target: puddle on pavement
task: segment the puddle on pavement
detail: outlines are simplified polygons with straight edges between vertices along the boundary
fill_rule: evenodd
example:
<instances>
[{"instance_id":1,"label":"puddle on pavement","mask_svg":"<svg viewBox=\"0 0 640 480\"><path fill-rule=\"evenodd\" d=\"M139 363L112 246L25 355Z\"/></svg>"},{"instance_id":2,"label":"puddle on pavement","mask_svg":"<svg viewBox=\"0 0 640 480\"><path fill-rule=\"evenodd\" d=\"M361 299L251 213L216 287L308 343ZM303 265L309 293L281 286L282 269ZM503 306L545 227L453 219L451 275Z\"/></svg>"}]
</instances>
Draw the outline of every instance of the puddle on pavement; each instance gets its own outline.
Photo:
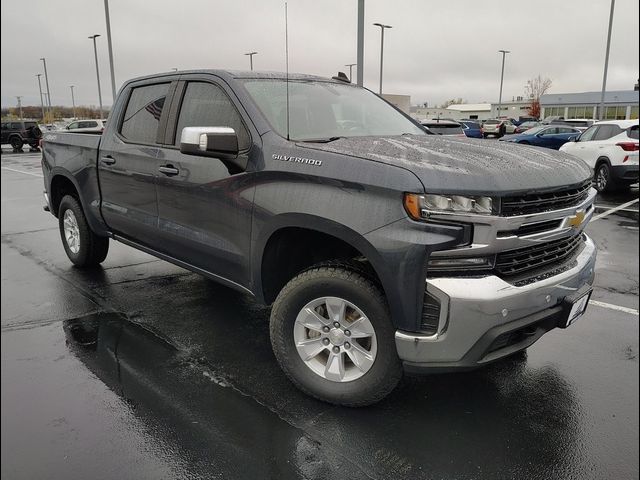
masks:
<instances>
[{"instance_id":1,"label":"puddle on pavement","mask_svg":"<svg viewBox=\"0 0 640 480\"><path fill-rule=\"evenodd\" d=\"M325 450L301 430L285 422L272 412L252 399L229 387L225 379L214 373L201 361L192 359L167 339L118 313L101 313L64 321L63 326L67 347L96 377L126 401L137 416L147 423L152 431L172 443L193 467L210 473L214 465L216 473L233 478L282 478L306 476L312 467L314 478L329 478L338 472L352 469L343 458Z\"/></svg>"}]
</instances>

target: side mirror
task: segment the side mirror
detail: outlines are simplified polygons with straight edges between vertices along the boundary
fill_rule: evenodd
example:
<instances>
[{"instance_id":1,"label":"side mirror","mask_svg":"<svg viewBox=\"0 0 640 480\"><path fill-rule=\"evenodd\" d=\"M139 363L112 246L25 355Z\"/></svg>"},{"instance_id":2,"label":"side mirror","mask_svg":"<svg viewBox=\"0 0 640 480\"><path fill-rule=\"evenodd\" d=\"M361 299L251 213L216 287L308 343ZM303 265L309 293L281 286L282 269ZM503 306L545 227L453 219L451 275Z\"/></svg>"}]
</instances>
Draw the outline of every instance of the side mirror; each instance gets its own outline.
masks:
<instances>
[{"instance_id":1,"label":"side mirror","mask_svg":"<svg viewBox=\"0 0 640 480\"><path fill-rule=\"evenodd\" d=\"M180 148L180 152L184 154L217 158L223 161L235 173L246 170L248 159L246 156L238 157L239 151L237 134L233 128L227 127L184 127L181 133Z\"/></svg>"}]
</instances>

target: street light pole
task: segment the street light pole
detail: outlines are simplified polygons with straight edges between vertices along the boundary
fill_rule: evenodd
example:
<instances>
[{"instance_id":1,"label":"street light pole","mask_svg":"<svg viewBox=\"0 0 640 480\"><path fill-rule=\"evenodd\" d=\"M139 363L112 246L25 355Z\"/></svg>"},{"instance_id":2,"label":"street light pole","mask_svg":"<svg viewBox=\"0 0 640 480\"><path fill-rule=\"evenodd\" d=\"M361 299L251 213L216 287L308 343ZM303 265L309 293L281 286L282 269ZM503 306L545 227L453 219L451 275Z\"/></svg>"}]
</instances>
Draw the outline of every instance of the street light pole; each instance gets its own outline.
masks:
<instances>
[{"instance_id":1,"label":"street light pole","mask_svg":"<svg viewBox=\"0 0 640 480\"><path fill-rule=\"evenodd\" d=\"M499 96L498 111L496 117L500 117L501 105L503 86L504 70L505 60L506 54L510 53L510 51L502 50L497 51L502 54L502 65L501 72L500 89Z\"/></svg>"},{"instance_id":2,"label":"street light pole","mask_svg":"<svg viewBox=\"0 0 640 480\"><path fill-rule=\"evenodd\" d=\"M357 72L357 85L361 87L363 86L364 57L364 0L358 0L357 17L357 63L358 67Z\"/></svg>"},{"instance_id":3,"label":"street light pole","mask_svg":"<svg viewBox=\"0 0 640 480\"><path fill-rule=\"evenodd\" d=\"M23 118L22 106L21 101L22 96L17 96L17 103L19 111L19 119L22 120Z\"/></svg>"},{"instance_id":4,"label":"street light pole","mask_svg":"<svg viewBox=\"0 0 640 480\"><path fill-rule=\"evenodd\" d=\"M102 117L103 113L101 90L101 88L99 71L97 51L96 38L100 36L99 34L95 34L92 36L87 37L93 40L96 69L97 80L99 100L99 116Z\"/></svg>"},{"instance_id":5,"label":"street light pole","mask_svg":"<svg viewBox=\"0 0 640 480\"><path fill-rule=\"evenodd\" d=\"M250 60L250 70L253 71L253 60L252 62L253 55L257 54L259 52L254 51L252 52L246 53L243 55L249 56Z\"/></svg>"},{"instance_id":6,"label":"street light pole","mask_svg":"<svg viewBox=\"0 0 640 480\"><path fill-rule=\"evenodd\" d=\"M611 0L610 12L608 30L608 34L607 38L605 60L601 96L599 118L601 120L605 119L604 110L605 94L607 78L608 70L608 66L610 47L612 28L613 17L615 4L615 0Z\"/></svg>"},{"instance_id":7,"label":"street light pole","mask_svg":"<svg viewBox=\"0 0 640 480\"><path fill-rule=\"evenodd\" d=\"M108 51L110 67L111 85L112 87L113 103L115 103L116 95L116 87L114 67L113 54L111 34L110 20L108 0L104 0L105 13Z\"/></svg>"},{"instance_id":8,"label":"street light pole","mask_svg":"<svg viewBox=\"0 0 640 480\"><path fill-rule=\"evenodd\" d=\"M43 95L41 83L41 78L42 74L36 74L36 76L38 80L39 90L41 103L42 113L42 119L43 123L46 123L45 112L45 108L43 99Z\"/></svg>"},{"instance_id":9,"label":"street light pole","mask_svg":"<svg viewBox=\"0 0 640 480\"><path fill-rule=\"evenodd\" d=\"M43 61L44 69L45 82L47 93L47 101L49 113L50 117L51 115L51 109L52 109L50 93L48 78L47 68L46 63L46 59L44 58L39 59Z\"/></svg>"},{"instance_id":10,"label":"street light pole","mask_svg":"<svg viewBox=\"0 0 640 480\"><path fill-rule=\"evenodd\" d=\"M383 71L383 62L384 40L384 30L388 28L392 28L392 26L379 23L374 23L375 26L379 26L381 29L381 40L380 63L380 74L379 91L379 95L382 95Z\"/></svg>"},{"instance_id":11,"label":"street light pole","mask_svg":"<svg viewBox=\"0 0 640 480\"><path fill-rule=\"evenodd\" d=\"M74 92L74 85L71 85L70 87L72 100L73 113L74 121L77 117L76 114L76 110Z\"/></svg>"},{"instance_id":12,"label":"street light pole","mask_svg":"<svg viewBox=\"0 0 640 480\"><path fill-rule=\"evenodd\" d=\"M349 80L351 83L352 79L352 70L353 66L358 65L355 63L351 63L353 64L345 64L345 66L349 67Z\"/></svg>"}]
</instances>

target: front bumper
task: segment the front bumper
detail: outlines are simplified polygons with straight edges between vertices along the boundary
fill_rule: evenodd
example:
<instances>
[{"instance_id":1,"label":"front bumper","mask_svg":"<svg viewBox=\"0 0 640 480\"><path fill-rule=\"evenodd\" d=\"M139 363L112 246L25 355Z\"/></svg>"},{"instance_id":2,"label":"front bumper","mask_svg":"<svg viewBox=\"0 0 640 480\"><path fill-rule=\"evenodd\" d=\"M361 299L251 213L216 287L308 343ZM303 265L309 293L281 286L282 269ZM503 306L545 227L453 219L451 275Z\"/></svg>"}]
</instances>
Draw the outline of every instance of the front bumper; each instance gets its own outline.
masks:
<instances>
[{"instance_id":1,"label":"front bumper","mask_svg":"<svg viewBox=\"0 0 640 480\"><path fill-rule=\"evenodd\" d=\"M568 269L554 276L519 287L511 284L496 276L488 276L476 278L433 278L427 280L427 290L439 297L442 303L444 320L437 334L427 336L409 332L397 331L395 337L397 352L407 371L433 372L476 368L528 347L545 333L558 326L565 314L564 299L593 283L596 255L596 249L592 240L585 235L584 247Z\"/></svg>"}]
</instances>

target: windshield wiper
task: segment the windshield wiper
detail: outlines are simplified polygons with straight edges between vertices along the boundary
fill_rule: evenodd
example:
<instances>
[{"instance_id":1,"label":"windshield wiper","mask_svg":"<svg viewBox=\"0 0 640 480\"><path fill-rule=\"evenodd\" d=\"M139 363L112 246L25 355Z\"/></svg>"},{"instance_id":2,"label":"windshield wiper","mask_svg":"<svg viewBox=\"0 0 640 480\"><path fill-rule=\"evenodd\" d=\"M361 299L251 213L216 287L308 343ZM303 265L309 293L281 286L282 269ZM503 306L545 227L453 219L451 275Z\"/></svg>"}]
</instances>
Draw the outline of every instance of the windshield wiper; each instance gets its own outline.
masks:
<instances>
[{"instance_id":1,"label":"windshield wiper","mask_svg":"<svg viewBox=\"0 0 640 480\"><path fill-rule=\"evenodd\" d=\"M333 137L321 139L310 139L300 140L300 142L307 143L328 143L347 137L339 136L335 136Z\"/></svg>"}]
</instances>

